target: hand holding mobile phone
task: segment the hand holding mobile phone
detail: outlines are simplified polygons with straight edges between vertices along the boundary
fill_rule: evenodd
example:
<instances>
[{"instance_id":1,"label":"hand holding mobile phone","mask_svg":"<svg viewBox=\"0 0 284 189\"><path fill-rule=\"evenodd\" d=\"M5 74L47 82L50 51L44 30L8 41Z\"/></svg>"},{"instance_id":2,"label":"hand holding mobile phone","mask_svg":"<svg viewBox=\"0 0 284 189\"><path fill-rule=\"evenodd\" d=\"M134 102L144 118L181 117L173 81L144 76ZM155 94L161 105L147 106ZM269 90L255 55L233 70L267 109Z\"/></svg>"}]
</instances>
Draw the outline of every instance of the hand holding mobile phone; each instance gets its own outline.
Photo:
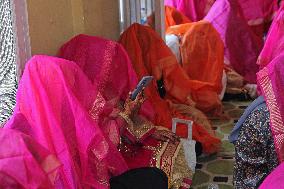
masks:
<instances>
[{"instance_id":1,"label":"hand holding mobile phone","mask_svg":"<svg viewBox=\"0 0 284 189\"><path fill-rule=\"evenodd\" d=\"M131 100L133 100L134 101L139 93L146 87L150 84L154 77L152 76L144 76L140 81L133 92L132 92L131 96Z\"/></svg>"}]
</instances>

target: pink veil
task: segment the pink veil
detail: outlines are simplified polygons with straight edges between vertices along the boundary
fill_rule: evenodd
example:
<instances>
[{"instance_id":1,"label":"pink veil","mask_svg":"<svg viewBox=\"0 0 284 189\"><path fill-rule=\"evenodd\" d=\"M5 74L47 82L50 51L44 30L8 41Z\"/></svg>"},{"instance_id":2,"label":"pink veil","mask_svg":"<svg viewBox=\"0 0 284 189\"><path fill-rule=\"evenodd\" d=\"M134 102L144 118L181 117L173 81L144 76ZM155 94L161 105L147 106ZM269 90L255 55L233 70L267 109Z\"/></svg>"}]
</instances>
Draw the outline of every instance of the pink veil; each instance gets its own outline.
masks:
<instances>
[{"instance_id":1,"label":"pink veil","mask_svg":"<svg viewBox=\"0 0 284 189\"><path fill-rule=\"evenodd\" d=\"M280 7L279 11L274 19L270 29L263 49L259 56L258 61L258 63L262 69L264 67L270 62L284 50L284 4L282 4L281 9Z\"/></svg>"},{"instance_id":2,"label":"pink veil","mask_svg":"<svg viewBox=\"0 0 284 189\"><path fill-rule=\"evenodd\" d=\"M237 72L244 77L247 82L251 83L256 83L256 74L259 69L257 63L256 65L258 55L259 55L261 48L261 41L258 41L256 37L251 30L247 24L244 18L237 0L217 0L213 6L210 10L208 14L204 19L209 21L215 28L219 32L222 39L225 45L225 64L229 65Z\"/></svg>"},{"instance_id":3,"label":"pink veil","mask_svg":"<svg viewBox=\"0 0 284 189\"><path fill-rule=\"evenodd\" d=\"M284 163L282 163L271 173L265 179L259 188L260 189L271 189L284 188Z\"/></svg>"},{"instance_id":4,"label":"pink veil","mask_svg":"<svg viewBox=\"0 0 284 189\"><path fill-rule=\"evenodd\" d=\"M94 188L103 189L108 188L108 182L110 174L117 175L127 170L127 166L119 152L113 144L103 134L97 123L90 116L94 101L98 98L97 86L92 83L75 63L62 59L45 56L34 56L27 64L18 89L17 98L17 103L14 115L20 114L24 116L29 125L13 124L16 118L15 115L5 127L19 130L30 136L37 142L56 156L62 165L59 171L59 176L55 184L55 188ZM98 114L101 112L92 112Z\"/></svg>"},{"instance_id":5,"label":"pink veil","mask_svg":"<svg viewBox=\"0 0 284 189\"><path fill-rule=\"evenodd\" d=\"M0 188L29 188L33 189L40 188L52 188L54 181L56 178L57 171L60 166L59 162L54 155L49 152L49 151L33 140L30 136L26 135L21 132L11 129L4 128L0 130L0 139L1 143L0 154ZM28 126L21 114L17 114L14 124L18 125L22 127Z\"/></svg>"},{"instance_id":6,"label":"pink veil","mask_svg":"<svg viewBox=\"0 0 284 189\"><path fill-rule=\"evenodd\" d=\"M284 161L284 52L275 58L265 67L257 74L258 78L258 84L261 90L261 92L265 99L268 108L270 113L270 125L272 133L274 140L276 150L278 157L280 163Z\"/></svg>"},{"instance_id":7,"label":"pink veil","mask_svg":"<svg viewBox=\"0 0 284 189\"><path fill-rule=\"evenodd\" d=\"M63 58L69 60L76 62L83 71L89 78L92 82L97 82L99 91L105 100L108 101L112 100L112 107L104 108L105 116L107 116L110 112L117 104L119 99L125 100L127 96L129 91L133 90L136 86L138 82L137 80L137 76L133 68L129 58L125 50L119 43L109 40L93 36L90 36L81 34L81 35L76 36L62 46L59 51L58 56ZM151 105L147 100L143 105L141 109L140 113L147 118L152 121L154 118L154 114L155 114ZM117 101L113 101L116 97Z\"/></svg>"},{"instance_id":8,"label":"pink veil","mask_svg":"<svg viewBox=\"0 0 284 189\"><path fill-rule=\"evenodd\" d=\"M209 10L213 4L215 0L165 0L165 5L167 5L173 7L174 7L185 15L192 21L194 22L202 20Z\"/></svg>"},{"instance_id":9,"label":"pink veil","mask_svg":"<svg viewBox=\"0 0 284 189\"><path fill-rule=\"evenodd\" d=\"M277 0L238 0L243 12L244 16L247 21L249 25L254 25L261 24L264 22L271 20L273 16L273 13L277 10L278 6L277 4Z\"/></svg>"}]
</instances>

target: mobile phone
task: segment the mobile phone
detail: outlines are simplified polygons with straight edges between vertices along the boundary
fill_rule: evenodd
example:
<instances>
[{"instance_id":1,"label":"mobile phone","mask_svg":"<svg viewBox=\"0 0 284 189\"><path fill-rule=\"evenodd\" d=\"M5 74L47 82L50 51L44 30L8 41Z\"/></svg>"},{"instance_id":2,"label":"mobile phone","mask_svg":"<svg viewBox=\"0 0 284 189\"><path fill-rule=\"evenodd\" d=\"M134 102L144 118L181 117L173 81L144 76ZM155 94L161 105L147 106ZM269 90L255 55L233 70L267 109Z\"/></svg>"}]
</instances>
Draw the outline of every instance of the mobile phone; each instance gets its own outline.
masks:
<instances>
[{"instance_id":1,"label":"mobile phone","mask_svg":"<svg viewBox=\"0 0 284 189\"><path fill-rule=\"evenodd\" d=\"M141 92L143 88L144 88L150 84L154 77L152 76L144 76L139 82L135 89L132 93L131 96L131 100L133 100L134 101L139 93Z\"/></svg>"}]
</instances>

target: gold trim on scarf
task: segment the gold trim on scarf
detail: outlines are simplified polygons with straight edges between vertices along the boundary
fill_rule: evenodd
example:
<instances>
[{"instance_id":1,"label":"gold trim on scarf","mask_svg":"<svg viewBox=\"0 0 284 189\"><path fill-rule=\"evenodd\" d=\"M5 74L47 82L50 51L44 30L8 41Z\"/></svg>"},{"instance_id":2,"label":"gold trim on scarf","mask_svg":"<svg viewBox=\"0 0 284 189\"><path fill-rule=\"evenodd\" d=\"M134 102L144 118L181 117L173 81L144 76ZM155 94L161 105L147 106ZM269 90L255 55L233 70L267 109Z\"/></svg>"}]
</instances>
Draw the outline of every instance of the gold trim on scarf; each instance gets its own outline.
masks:
<instances>
[{"instance_id":1,"label":"gold trim on scarf","mask_svg":"<svg viewBox=\"0 0 284 189\"><path fill-rule=\"evenodd\" d=\"M265 66L265 68L261 70L258 74L259 80L259 82L262 88L270 114L270 125L274 139L275 146L278 156L280 162L283 162L284 160L284 132L283 133L284 127L283 122L278 104L277 103L275 95L273 90L272 83L269 77L269 73L267 68Z\"/></svg>"},{"instance_id":2,"label":"gold trim on scarf","mask_svg":"<svg viewBox=\"0 0 284 189\"><path fill-rule=\"evenodd\" d=\"M99 117L99 115L103 109L106 103L106 101L100 92L98 92L96 99L93 104L90 110L89 111L90 114L92 118L96 121L98 121Z\"/></svg>"},{"instance_id":3,"label":"gold trim on scarf","mask_svg":"<svg viewBox=\"0 0 284 189\"><path fill-rule=\"evenodd\" d=\"M181 143L179 142L174 143L166 142L160 142L158 146L155 149L152 156L150 164L151 167L156 167L164 171L166 174L168 178L169 187L171 187L172 183L173 173L174 164L179 152L181 147Z\"/></svg>"},{"instance_id":4,"label":"gold trim on scarf","mask_svg":"<svg viewBox=\"0 0 284 189\"><path fill-rule=\"evenodd\" d=\"M149 122L144 123L140 125L136 125L136 127L134 123L129 117L129 116L122 112L120 112L119 115L120 116L125 120L128 125L126 128L128 131L129 132L138 140L140 139L146 134L153 128L152 124Z\"/></svg>"}]
</instances>

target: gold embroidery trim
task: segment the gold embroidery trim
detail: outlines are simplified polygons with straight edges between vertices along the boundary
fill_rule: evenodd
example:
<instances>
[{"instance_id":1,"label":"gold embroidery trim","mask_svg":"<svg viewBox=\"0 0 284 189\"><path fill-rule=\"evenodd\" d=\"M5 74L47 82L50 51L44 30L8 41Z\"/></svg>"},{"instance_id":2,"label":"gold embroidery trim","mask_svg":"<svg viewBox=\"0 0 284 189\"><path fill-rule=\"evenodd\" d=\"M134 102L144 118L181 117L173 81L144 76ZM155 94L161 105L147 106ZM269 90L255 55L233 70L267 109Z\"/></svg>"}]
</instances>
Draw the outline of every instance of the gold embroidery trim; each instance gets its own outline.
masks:
<instances>
[{"instance_id":1,"label":"gold embroidery trim","mask_svg":"<svg viewBox=\"0 0 284 189\"><path fill-rule=\"evenodd\" d=\"M134 135L134 137L138 140L142 138L149 130L153 128L153 126L148 122L141 125L133 126L135 125L131 119L130 120L129 116L122 112L120 112L119 115L125 120L128 125L129 126L125 128L130 132L130 133Z\"/></svg>"},{"instance_id":2,"label":"gold embroidery trim","mask_svg":"<svg viewBox=\"0 0 284 189\"><path fill-rule=\"evenodd\" d=\"M284 140L283 142L284 135L283 130L283 121L281 116L279 107L278 107L275 95L273 89L272 84L268 75L268 70L265 66L265 68L261 70L258 74L259 82L262 88L270 114L270 123L272 132L274 136L275 147L278 155L279 160L281 163L284 159L284 154L280 154L283 150Z\"/></svg>"},{"instance_id":3,"label":"gold embroidery trim","mask_svg":"<svg viewBox=\"0 0 284 189\"><path fill-rule=\"evenodd\" d=\"M175 162L175 160L177 156L181 146L181 143L176 143L164 142L160 142L158 146L156 147L154 152L153 153L150 164L151 167L156 167L164 171L168 177L169 188L172 184L172 179L173 169Z\"/></svg>"}]
</instances>

